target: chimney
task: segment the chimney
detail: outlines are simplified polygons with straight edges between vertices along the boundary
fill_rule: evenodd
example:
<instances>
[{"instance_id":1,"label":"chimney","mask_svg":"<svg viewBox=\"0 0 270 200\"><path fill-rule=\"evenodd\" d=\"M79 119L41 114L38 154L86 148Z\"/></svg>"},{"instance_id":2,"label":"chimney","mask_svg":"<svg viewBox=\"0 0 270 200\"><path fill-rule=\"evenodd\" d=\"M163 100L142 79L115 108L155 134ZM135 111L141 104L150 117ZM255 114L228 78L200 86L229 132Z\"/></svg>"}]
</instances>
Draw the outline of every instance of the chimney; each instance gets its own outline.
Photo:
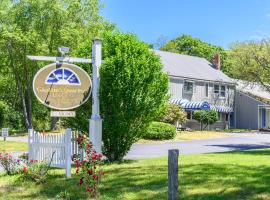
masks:
<instances>
[{"instance_id":1,"label":"chimney","mask_svg":"<svg viewBox=\"0 0 270 200\"><path fill-rule=\"evenodd\" d=\"M220 54L218 53L216 53L213 58L213 61L212 62L217 70L221 70L221 65Z\"/></svg>"}]
</instances>

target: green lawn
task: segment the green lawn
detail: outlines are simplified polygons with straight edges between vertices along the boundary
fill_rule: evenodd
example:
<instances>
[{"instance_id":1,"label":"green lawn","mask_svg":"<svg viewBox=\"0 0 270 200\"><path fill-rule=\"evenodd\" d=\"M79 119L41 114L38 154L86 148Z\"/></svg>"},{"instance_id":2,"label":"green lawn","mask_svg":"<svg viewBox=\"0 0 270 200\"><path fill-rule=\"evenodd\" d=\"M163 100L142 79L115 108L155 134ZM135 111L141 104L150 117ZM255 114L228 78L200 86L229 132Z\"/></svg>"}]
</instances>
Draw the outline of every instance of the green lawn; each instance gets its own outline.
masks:
<instances>
[{"instance_id":1,"label":"green lawn","mask_svg":"<svg viewBox=\"0 0 270 200\"><path fill-rule=\"evenodd\" d=\"M28 144L24 142L20 142L8 141L0 141L0 152L21 152L28 151Z\"/></svg>"},{"instance_id":2,"label":"green lawn","mask_svg":"<svg viewBox=\"0 0 270 200\"><path fill-rule=\"evenodd\" d=\"M227 153L205 154L180 156L179 165L180 199L193 200L243 200L247 199L256 200L266 200L270 199L270 148L265 150ZM108 200L141 200L145 199L158 200L167 198L167 158L158 158L156 159L149 159L137 161L129 161L125 163L106 165L105 168L106 174L102 182L102 187L101 191L102 195L101 199ZM54 199L55 196L62 191L66 191L71 195L71 199L86 199L82 190L77 185L78 180L76 178L64 179L63 170L51 170L49 179L47 183L37 185L32 183L19 181L16 175L11 177L0 175L0 199L10 200L11 199Z\"/></svg>"},{"instance_id":3,"label":"green lawn","mask_svg":"<svg viewBox=\"0 0 270 200\"><path fill-rule=\"evenodd\" d=\"M230 137L223 132L215 131L178 131L175 138L170 140L148 140L142 139L137 142L139 144L154 144L161 143L174 142L186 140L195 140L210 139L219 138L223 138Z\"/></svg>"}]
</instances>

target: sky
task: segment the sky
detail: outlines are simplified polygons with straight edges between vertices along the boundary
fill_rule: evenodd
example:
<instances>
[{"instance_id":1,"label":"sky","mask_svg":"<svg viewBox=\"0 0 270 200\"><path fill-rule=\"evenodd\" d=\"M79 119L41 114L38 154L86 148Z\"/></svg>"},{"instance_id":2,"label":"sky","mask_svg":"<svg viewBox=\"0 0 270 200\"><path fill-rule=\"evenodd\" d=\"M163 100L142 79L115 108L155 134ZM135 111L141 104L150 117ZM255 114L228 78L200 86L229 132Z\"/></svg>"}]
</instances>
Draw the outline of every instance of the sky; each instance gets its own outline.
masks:
<instances>
[{"instance_id":1,"label":"sky","mask_svg":"<svg viewBox=\"0 0 270 200\"><path fill-rule=\"evenodd\" d=\"M237 41L258 40L265 38L270 37L270 0L100 0L105 6L100 13L108 20L116 24L121 31L134 33L142 40L148 43L153 44L159 40L162 42L167 41L183 34L188 34L201 39L212 44L221 46L228 49L232 43Z\"/></svg>"}]
</instances>

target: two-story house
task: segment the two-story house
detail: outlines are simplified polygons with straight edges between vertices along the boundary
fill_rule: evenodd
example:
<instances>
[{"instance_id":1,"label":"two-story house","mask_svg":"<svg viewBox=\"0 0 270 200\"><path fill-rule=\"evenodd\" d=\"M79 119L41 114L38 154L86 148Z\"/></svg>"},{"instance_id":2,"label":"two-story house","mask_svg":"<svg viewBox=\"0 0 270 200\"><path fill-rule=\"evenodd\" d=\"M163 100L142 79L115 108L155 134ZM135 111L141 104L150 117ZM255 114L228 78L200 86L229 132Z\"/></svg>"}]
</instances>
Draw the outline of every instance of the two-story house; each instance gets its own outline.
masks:
<instances>
[{"instance_id":1,"label":"two-story house","mask_svg":"<svg viewBox=\"0 0 270 200\"><path fill-rule=\"evenodd\" d=\"M192 118L192 115L195 110L206 109L212 109L217 111L219 116L219 121L207 128L212 129L222 129L232 127L234 127L235 122L234 111L234 101L236 84L226 75L220 70L220 59L219 55L216 55L214 60L215 64L209 62L203 58L192 56L183 55L175 53L161 51L155 50L155 53L160 56L164 71L169 75L170 83L169 94L170 92L170 102L181 106L187 113L188 120L185 126L192 129L199 129L199 123Z\"/></svg>"}]
</instances>

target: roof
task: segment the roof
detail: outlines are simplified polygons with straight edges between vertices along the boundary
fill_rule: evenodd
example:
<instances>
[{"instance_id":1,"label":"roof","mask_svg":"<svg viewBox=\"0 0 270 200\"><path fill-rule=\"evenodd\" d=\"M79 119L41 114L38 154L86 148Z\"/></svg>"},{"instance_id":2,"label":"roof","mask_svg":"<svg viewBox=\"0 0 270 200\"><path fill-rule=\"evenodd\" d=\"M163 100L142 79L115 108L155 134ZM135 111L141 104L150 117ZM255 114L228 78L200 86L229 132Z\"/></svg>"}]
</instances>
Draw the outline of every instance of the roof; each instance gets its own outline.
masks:
<instances>
[{"instance_id":1,"label":"roof","mask_svg":"<svg viewBox=\"0 0 270 200\"><path fill-rule=\"evenodd\" d=\"M267 91L261 84L257 83L250 82L241 80L234 79L234 81L237 85L236 88L237 90L242 92L251 96L257 100L267 104L270 104L270 92Z\"/></svg>"},{"instance_id":2,"label":"roof","mask_svg":"<svg viewBox=\"0 0 270 200\"><path fill-rule=\"evenodd\" d=\"M192 56L184 55L176 53L166 52L164 51L154 50L155 54L159 55L161 59L161 61L163 65L163 70L169 74L167 75L186 78L204 80L216 82L222 82L234 84L234 82L226 75L221 71L214 68L212 64L210 62L203 58Z\"/></svg>"}]
</instances>

